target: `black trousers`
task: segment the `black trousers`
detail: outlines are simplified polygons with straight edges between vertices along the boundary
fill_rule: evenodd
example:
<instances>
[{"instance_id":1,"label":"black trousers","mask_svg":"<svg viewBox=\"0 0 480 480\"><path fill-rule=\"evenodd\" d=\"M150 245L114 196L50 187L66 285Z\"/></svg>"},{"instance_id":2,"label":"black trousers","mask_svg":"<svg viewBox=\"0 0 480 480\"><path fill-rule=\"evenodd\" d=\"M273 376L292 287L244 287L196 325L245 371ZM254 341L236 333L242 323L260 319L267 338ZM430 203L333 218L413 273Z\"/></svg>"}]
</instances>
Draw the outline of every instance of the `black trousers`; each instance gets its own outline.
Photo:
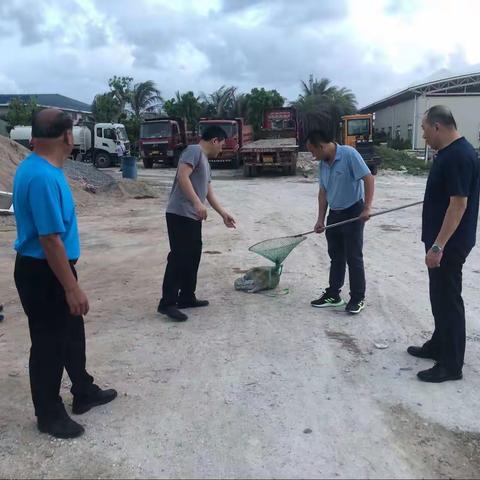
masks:
<instances>
[{"instance_id":1,"label":"black trousers","mask_svg":"<svg viewBox=\"0 0 480 480\"><path fill-rule=\"evenodd\" d=\"M198 269L200 262L202 250L202 222L178 215L167 213L166 217L170 248L163 283L161 306L175 305L180 301L188 301L194 299L196 290Z\"/></svg>"},{"instance_id":2,"label":"black trousers","mask_svg":"<svg viewBox=\"0 0 480 480\"><path fill-rule=\"evenodd\" d=\"M364 221L358 221L346 225L334 228L325 232L328 246L328 251L331 261L329 280L328 294L335 295L339 294L344 284L346 269L348 264L350 291L350 296L353 301L359 301L365 299L366 284L363 257L363 243ZM327 225L343 221L360 215L364 207L364 202L361 201L348 208L343 210L330 210L327 219Z\"/></svg>"},{"instance_id":3,"label":"black trousers","mask_svg":"<svg viewBox=\"0 0 480 480\"><path fill-rule=\"evenodd\" d=\"M438 362L454 373L462 370L464 359L466 340L465 311L462 296L462 271L467 255L458 250L446 247L439 268L428 269L429 279L430 301L435 324L435 329L431 339L423 346L436 357Z\"/></svg>"},{"instance_id":4,"label":"black trousers","mask_svg":"<svg viewBox=\"0 0 480 480\"><path fill-rule=\"evenodd\" d=\"M25 314L27 315L31 340L29 367L31 390L36 417L53 417L63 409L63 403L59 394L64 367L66 369L72 383L71 391L73 395L88 395L92 388L93 378L86 372L85 334L83 317L70 315L63 288L46 261L17 255L14 274L15 282ZM76 272L72 264L72 270L76 277Z\"/></svg>"}]
</instances>

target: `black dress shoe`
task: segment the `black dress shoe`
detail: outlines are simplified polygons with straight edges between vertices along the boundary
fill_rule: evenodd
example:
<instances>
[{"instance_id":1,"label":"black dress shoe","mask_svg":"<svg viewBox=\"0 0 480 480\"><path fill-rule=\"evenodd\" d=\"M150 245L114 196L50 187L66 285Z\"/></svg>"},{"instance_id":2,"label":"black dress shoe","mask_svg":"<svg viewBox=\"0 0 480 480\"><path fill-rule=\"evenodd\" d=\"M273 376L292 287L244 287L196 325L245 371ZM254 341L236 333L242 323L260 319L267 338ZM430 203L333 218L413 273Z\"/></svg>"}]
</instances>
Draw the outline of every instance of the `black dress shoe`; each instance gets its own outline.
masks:
<instances>
[{"instance_id":1,"label":"black dress shoe","mask_svg":"<svg viewBox=\"0 0 480 480\"><path fill-rule=\"evenodd\" d=\"M436 359L435 355L423 347L413 346L409 346L407 349L407 353L408 353L414 357L437 360Z\"/></svg>"},{"instance_id":2,"label":"black dress shoe","mask_svg":"<svg viewBox=\"0 0 480 480\"><path fill-rule=\"evenodd\" d=\"M440 383L445 381L454 380L459 380L463 378L462 372L453 372L448 370L444 367L437 363L435 366L427 370L421 371L417 373L417 376L421 381L433 383Z\"/></svg>"},{"instance_id":3,"label":"black dress shoe","mask_svg":"<svg viewBox=\"0 0 480 480\"><path fill-rule=\"evenodd\" d=\"M112 401L117 397L117 391L113 389L109 389L103 390L97 387L98 389L87 395L83 396L74 396L72 408L72 412L77 415L82 414L88 411L92 408L96 406L103 405Z\"/></svg>"},{"instance_id":4,"label":"black dress shoe","mask_svg":"<svg viewBox=\"0 0 480 480\"><path fill-rule=\"evenodd\" d=\"M181 313L177 307L173 305L165 306L161 306L159 305L157 309L158 312L168 316L168 317L177 322L182 322L187 320L188 316L182 312Z\"/></svg>"},{"instance_id":5,"label":"black dress shoe","mask_svg":"<svg viewBox=\"0 0 480 480\"><path fill-rule=\"evenodd\" d=\"M37 422L37 426L40 432L47 433L56 438L67 439L78 437L84 433L84 427L73 420L69 416L62 405L61 411L53 416L38 417Z\"/></svg>"},{"instance_id":6,"label":"black dress shoe","mask_svg":"<svg viewBox=\"0 0 480 480\"><path fill-rule=\"evenodd\" d=\"M182 309L187 308L191 308L204 307L209 305L209 301L205 300L204 300L192 299L194 300L187 301L183 301L179 300L178 303L178 308Z\"/></svg>"}]
</instances>

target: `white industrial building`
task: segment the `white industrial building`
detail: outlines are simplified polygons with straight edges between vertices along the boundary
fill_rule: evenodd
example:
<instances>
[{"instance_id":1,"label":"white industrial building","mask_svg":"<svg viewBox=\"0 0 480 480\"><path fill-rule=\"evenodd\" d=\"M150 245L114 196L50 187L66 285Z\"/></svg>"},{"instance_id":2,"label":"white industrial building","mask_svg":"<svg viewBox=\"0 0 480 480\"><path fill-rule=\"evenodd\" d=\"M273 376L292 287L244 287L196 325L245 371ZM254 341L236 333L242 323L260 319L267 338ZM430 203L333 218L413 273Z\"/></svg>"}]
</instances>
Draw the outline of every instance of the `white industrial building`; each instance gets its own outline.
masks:
<instances>
[{"instance_id":1,"label":"white industrial building","mask_svg":"<svg viewBox=\"0 0 480 480\"><path fill-rule=\"evenodd\" d=\"M360 109L358 113L375 113L375 129L377 133L383 132L391 139L400 138L411 142L411 149L421 149L426 146L422 136L421 120L426 110L432 106L441 104L450 108L456 120L459 131L477 150L480 145L480 72L456 76L452 76L411 86L386 98L375 102Z\"/></svg>"}]
</instances>

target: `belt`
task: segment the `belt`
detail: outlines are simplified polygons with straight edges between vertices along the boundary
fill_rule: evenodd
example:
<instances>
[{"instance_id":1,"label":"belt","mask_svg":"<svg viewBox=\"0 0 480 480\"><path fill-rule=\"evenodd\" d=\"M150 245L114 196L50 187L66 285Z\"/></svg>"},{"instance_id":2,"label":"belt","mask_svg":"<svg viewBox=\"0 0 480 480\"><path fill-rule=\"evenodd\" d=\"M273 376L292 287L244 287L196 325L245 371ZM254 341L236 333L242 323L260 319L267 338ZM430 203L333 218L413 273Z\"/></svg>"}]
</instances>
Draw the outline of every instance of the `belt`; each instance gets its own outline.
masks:
<instances>
[{"instance_id":1,"label":"belt","mask_svg":"<svg viewBox=\"0 0 480 480\"><path fill-rule=\"evenodd\" d=\"M40 259L35 257L20 255L22 254L17 253L17 256L21 258L22 259L33 262L44 263L48 263L46 259ZM72 260L68 260L69 264L72 266L76 265L76 264L78 261L78 259L74 259Z\"/></svg>"}]
</instances>

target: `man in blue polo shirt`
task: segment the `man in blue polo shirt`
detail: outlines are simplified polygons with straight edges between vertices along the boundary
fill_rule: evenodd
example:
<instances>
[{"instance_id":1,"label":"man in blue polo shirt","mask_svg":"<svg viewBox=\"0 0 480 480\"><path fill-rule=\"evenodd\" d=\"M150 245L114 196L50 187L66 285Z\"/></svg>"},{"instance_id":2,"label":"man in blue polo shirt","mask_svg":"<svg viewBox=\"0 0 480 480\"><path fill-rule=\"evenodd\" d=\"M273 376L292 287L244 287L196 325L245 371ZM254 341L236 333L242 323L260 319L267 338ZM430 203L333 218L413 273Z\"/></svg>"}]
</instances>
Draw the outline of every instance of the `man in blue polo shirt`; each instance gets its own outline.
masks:
<instances>
[{"instance_id":1,"label":"man in blue polo shirt","mask_svg":"<svg viewBox=\"0 0 480 480\"><path fill-rule=\"evenodd\" d=\"M374 191L374 178L360 154L353 147L336 144L330 135L320 129L309 133L307 137L307 148L320 163L319 173L318 216L314 229L318 234L325 230L325 219L328 207L329 211L327 221L328 225L355 217L362 217L359 221L325 231L331 264L328 287L320 298L310 303L315 308L338 307L345 305L339 293L344 284L346 268L348 264L350 291L350 299L345 308L350 314L357 314L364 308L366 284L363 257L363 240L364 222L370 218Z\"/></svg>"},{"instance_id":2,"label":"man in blue polo shirt","mask_svg":"<svg viewBox=\"0 0 480 480\"><path fill-rule=\"evenodd\" d=\"M17 229L15 248L17 252L14 275L16 285L24 311L28 318L31 341L29 368L32 398L39 430L59 438L74 438L84 433L84 428L68 416L59 393L64 367L72 381L73 413L78 414L84 413L94 406L104 404L114 399L117 393L114 389L102 390L93 383L93 378L86 372L84 316L88 313L89 307L88 299L78 283L74 266L80 255L80 245L73 197L62 168L73 148L72 119L61 111L53 109L45 109L35 114L32 123L32 134L34 150L19 166L14 179L13 198Z\"/></svg>"},{"instance_id":3,"label":"man in blue polo shirt","mask_svg":"<svg viewBox=\"0 0 480 480\"><path fill-rule=\"evenodd\" d=\"M466 338L465 311L462 296L462 267L475 243L479 208L480 176L480 162L477 153L469 142L458 132L455 120L449 109L443 106L433 106L425 114L422 123L425 140L437 153L428 177L424 199L422 219L422 240L425 245L426 255L425 262L428 268L431 309L434 317L435 328L431 339L421 346L409 346L407 352L413 356L432 359L437 361L433 368L418 372L417 376L421 381L438 383L444 381L461 379L464 360Z\"/></svg>"}]
</instances>

